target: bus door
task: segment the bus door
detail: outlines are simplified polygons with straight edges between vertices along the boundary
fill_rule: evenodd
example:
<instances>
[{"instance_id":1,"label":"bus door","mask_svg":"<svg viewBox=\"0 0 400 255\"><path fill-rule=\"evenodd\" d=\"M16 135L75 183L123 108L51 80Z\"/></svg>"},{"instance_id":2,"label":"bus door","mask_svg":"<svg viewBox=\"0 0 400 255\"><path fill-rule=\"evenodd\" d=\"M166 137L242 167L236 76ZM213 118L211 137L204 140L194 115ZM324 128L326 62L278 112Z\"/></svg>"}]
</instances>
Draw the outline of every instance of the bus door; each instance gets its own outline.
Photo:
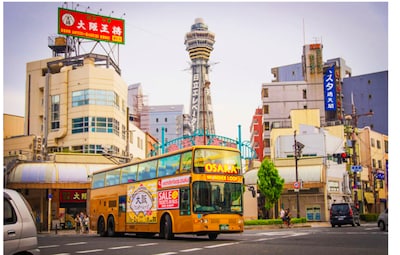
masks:
<instances>
[{"instance_id":1,"label":"bus door","mask_svg":"<svg viewBox=\"0 0 400 255\"><path fill-rule=\"evenodd\" d=\"M118 230L115 231L121 232L125 232L126 230L126 205L127 201L126 199L126 195L121 195L123 196L119 196L118 209L117 219L116 219L118 226Z\"/></svg>"},{"instance_id":2,"label":"bus door","mask_svg":"<svg viewBox=\"0 0 400 255\"><path fill-rule=\"evenodd\" d=\"M179 221L179 223L174 225L174 232L185 232L189 230L192 226L193 224L191 216L190 203L190 194L189 187L182 187L181 189L180 187L179 202L179 217L176 218L175 221Z\"/></svg>"}]
</instances>

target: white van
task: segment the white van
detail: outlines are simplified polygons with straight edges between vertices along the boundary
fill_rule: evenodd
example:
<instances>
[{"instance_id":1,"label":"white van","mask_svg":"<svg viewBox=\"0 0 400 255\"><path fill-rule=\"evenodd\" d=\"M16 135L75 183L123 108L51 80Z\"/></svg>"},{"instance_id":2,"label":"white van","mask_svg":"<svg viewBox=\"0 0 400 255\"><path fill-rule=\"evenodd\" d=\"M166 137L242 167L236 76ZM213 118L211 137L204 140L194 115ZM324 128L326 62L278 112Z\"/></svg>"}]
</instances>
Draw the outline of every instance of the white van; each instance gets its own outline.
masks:
<instances>
[{"instance_id":1,"label":"white van","mask_svg":"<svg viewBox=\"0 0 400 255\"><path fill-rule=\"evenodd\" d=\"M10 255L24 252L24 254L39 255L40 251L38 248L37 231L31 207L24 197L21 194L14 190L8 189L4 189L4 220L3 224L4 250L4 255Z\"/></svg>"}]
</instances>

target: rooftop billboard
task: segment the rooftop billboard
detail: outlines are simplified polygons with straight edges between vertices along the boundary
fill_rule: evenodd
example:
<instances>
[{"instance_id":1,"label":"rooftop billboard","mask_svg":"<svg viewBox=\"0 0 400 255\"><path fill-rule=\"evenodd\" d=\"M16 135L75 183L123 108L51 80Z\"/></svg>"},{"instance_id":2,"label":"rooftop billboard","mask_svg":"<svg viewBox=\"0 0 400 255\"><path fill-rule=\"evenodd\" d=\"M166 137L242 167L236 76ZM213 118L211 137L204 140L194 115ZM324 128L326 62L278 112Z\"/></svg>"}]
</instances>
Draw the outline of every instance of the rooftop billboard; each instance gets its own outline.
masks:
<instances>
[{"instance_id":1,"label":"rooftop billboard","mask_svg":"<svg viewBox=\"0 0 400 255\"><path fill-rule=\"evenodd\" d=\"M125 33L124 20L110 17L106 16L102 16L85 12L81 12L69 9L59 8L58 11L58 33L60 34L88 39L98 41L104 41L113 43L124 44L125 42Z\"/></svg>"}]
</instances>

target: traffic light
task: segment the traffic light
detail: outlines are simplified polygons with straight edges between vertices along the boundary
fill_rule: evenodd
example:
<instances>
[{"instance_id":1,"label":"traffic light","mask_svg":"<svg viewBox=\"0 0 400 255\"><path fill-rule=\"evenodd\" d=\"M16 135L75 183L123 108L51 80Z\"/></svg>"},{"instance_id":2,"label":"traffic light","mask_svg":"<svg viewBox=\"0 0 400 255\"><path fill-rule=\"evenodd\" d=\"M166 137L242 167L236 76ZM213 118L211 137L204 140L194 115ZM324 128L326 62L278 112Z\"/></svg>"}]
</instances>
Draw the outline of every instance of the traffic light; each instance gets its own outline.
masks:
<instances>
[{"instance_id":1,"label":"traffic light","mask_svg":"<svg viewBox=\"0 0 400 255\"><path fill-rule=\"evenodd\" d=\"M340 154L340 156L342 160L342 162L347 162L347 158L350 158L348 157L346 152L344 152Z\"/></svg>"}]
</instances>

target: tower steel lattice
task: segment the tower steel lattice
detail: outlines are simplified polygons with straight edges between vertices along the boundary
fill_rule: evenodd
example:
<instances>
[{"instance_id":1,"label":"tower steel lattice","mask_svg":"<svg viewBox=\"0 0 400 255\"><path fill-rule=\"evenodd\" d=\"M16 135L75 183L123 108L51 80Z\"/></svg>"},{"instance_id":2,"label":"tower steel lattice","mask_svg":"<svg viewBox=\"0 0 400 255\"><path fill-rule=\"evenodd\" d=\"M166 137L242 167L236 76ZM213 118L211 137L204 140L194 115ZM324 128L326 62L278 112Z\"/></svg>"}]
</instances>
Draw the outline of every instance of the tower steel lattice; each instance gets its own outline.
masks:
<instances>
[{"instance_id":1,"label":"tower steel lattice","mask_svg":"<svg viewBox=\"0 0 400 255\"><path fill-rule=\"evenodd\" d=\"M201 132L204 134L215 134L214 120L211 100L210 83L208 76L210 66L208 63L209 58L215 42L215 36L213 32L208 31L208 27L204 22L202 18L197 18L191 28L191 32L186 33L185 40L186 49L189 53L190 58L192 62L191 64L192 76L191 99L190 106L191 126L193 132Z\"/></svg>"}]
</instances>

